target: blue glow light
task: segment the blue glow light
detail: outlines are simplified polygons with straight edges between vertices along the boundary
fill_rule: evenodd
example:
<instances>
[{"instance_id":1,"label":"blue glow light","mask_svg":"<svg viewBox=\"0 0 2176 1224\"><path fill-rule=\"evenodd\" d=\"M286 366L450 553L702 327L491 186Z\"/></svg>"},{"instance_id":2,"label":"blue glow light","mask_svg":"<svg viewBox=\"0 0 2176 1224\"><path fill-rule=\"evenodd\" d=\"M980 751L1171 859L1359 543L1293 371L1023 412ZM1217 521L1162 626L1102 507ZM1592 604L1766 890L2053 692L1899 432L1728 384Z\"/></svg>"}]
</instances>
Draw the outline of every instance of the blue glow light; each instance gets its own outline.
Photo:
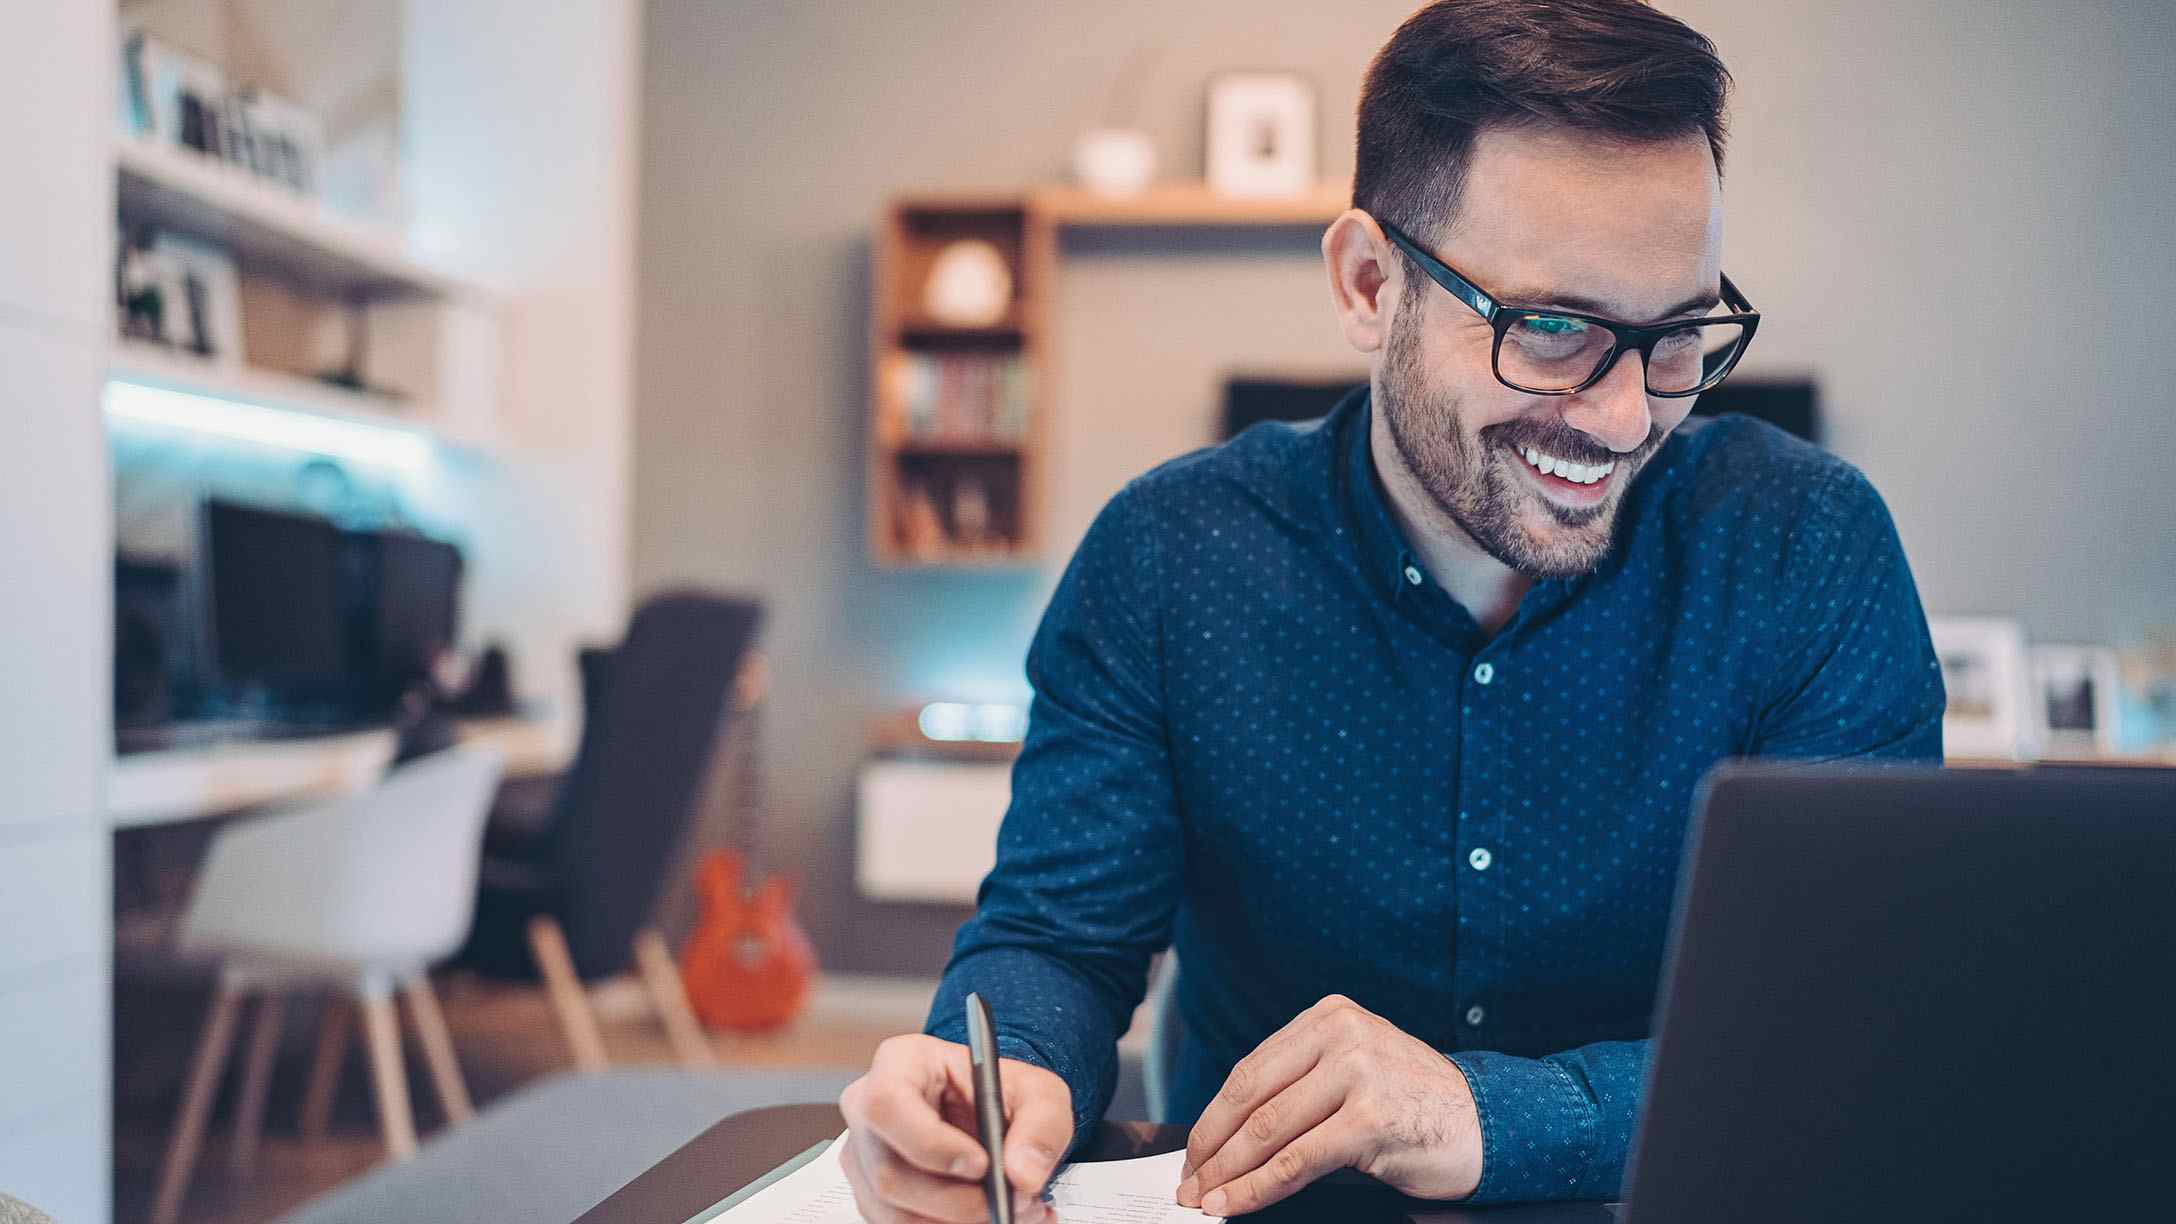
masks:
<instances>
[{"instance_id":1,"label":"blue glow light","mask_svg":"<svg viewBox=\"0 0 2176 1224\"><path fill-rule=\"evenodd\" d=\"M399 428L220 399L116 378L105 385L104 406L109 420L180 432L212 435L246 443L342 459L420 477L427 474L435 459L435 445L427 436Z\"/></svg>"}]
</instances>

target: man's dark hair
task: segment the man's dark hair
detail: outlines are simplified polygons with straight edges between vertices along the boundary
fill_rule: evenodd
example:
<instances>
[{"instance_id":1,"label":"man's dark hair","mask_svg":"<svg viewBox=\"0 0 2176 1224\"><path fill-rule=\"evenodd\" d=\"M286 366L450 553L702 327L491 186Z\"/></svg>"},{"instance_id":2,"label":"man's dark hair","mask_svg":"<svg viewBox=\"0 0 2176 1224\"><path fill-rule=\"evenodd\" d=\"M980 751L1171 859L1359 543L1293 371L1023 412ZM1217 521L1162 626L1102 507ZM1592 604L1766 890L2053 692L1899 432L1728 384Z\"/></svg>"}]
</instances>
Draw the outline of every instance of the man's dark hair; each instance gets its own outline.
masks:
<instances>
[{"instance_id":1,"label":"man's dark hair","mask_svg":"<svg viewBox=\"0 0 2176 1224\"><path fill-rule=\"evenodd\" d=\"M1357 148L1352 204L1426 242L1455 218L1473 143L1490 126L1553 126L1628 141L1665 139L1697 132L1705 134L1720 172L1726 135L1725 103L1732 80L1708 38L1640 0L1438 0L1409 17L1372 61L1357 108Z\"/></svg>"}]
</instances>

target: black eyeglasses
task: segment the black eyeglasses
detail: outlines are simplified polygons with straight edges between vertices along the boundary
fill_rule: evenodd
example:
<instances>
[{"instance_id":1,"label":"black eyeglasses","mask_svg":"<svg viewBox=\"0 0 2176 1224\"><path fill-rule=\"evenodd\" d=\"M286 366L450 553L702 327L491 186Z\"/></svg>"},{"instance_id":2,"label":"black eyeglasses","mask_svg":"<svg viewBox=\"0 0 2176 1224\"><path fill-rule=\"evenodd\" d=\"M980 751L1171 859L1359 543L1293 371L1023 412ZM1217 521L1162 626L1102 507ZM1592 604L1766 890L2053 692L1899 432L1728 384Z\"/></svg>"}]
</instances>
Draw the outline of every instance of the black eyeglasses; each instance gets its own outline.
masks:
<instances>
[{"instance_id":1,"label":"black eyeglasses","mask_svg":"<svg viewBox=\"0 0 2176 1224\"><path fill-rule=\"evenodd\" d=\"M1387 223L1377 219L1382 231L1449 293L1478 313L1494 329L1492 364L1496 378L1509 388L1533 394L1566 395L1582 391L1601 380L1624 351L1637 350L1643 360L1647 394L1668 398L1693 396L1720 383L1743 355L1761 318L1725 274L1720 283L1722 303L1735 312L1674 321L1651 327L1634 326L1583 313L1502 304Z\"/></svg>"}]
</instances>

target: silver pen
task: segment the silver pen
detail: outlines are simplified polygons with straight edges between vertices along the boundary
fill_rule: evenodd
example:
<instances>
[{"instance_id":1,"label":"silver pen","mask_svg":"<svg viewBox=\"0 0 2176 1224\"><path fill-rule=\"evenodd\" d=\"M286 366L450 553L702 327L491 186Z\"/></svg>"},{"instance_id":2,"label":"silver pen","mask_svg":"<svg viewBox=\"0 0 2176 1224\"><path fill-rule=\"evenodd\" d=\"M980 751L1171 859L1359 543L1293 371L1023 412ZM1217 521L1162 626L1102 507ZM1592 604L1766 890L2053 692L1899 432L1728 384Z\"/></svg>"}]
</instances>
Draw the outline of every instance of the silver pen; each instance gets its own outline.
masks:
<instances>
[{"instance_id":1,"label":"silver pen","mask_svg":"<svg viewBox=\"0 0 2176 1224\"><path fill-rule=\"evenodd\" d=\"M988 1005L975 993L968 994L964 1004L973 1079L975 1112L980 1138L989 1159L983 1185L992 1224L1013 1224L1009 1185L1004 1172L1005 1120L993 1019Z\"/></svg>"}]
</instances>

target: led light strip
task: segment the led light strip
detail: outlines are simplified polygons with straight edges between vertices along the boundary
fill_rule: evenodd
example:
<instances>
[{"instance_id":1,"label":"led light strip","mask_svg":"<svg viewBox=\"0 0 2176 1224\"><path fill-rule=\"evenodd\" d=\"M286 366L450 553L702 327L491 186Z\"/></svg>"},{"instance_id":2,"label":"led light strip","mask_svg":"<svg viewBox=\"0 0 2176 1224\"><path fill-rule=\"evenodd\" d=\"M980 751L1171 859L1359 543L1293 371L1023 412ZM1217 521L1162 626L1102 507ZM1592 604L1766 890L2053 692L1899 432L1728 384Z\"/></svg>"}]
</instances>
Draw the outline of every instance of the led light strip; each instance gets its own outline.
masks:
<instances>
[{"instance_id":1,"label":"led light strip","mask_svg":"<svg viewBox=\"0 0 2176 1224\"><path fill-rule=\"evenodd\" d=\"M105 385L104 410L114 420L219 437L264 446L316 454L414 473L425 471L434 460L434 445L429 438L406 430L228 400L132 381L118 374Z\"/></svg>"},{"instance_id":2,"label":"led light strip","mask_svg":"<svg viewBox=\"0 0 2176 1224\"><path fill-rule=\"evenodd\" d=\"M984 742L1017 742L1023 738L1026 719L1025 711L1017 705L989 703L971 705L957 702L933 702L922 707L917 718L918 729L930 740L945 742L975 741Z\"/></svg>"}]
</instances>

